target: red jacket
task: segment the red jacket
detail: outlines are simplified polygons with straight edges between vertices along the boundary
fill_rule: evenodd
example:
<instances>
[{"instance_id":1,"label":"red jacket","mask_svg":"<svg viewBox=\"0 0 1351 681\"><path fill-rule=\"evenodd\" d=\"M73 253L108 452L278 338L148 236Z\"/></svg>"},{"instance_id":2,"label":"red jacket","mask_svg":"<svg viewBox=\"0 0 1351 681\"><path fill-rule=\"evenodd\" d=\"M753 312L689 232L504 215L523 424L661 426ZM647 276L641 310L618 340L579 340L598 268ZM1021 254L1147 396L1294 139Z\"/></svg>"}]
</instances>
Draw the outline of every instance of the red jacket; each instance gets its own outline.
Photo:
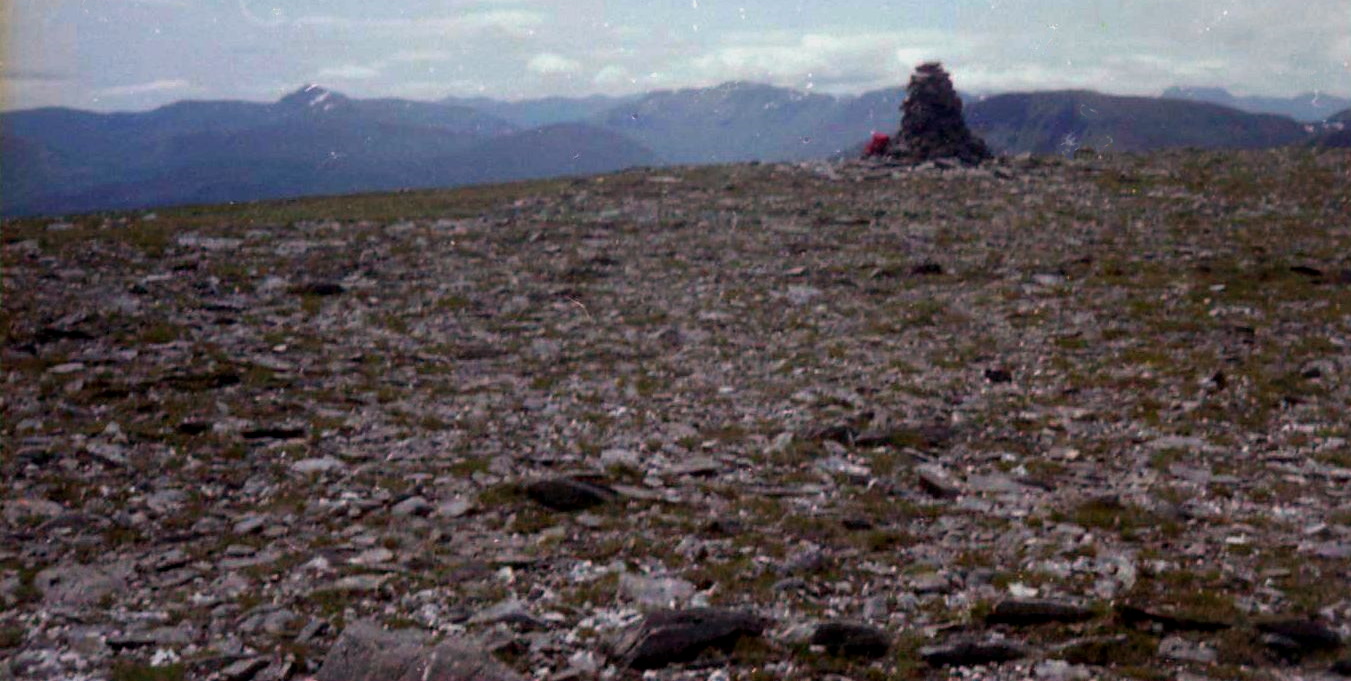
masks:
<instances>
[{"instance_id":1,"label":"red jacket","mask_svg":"<svg viewBox=\"0 0 1351 681\"><path fill-rule=\"evenodd\" d=\"M890 135L874 132L865 152L865 156L877 156L885 154L891 140Z\"/></svg>"}]
</instances>

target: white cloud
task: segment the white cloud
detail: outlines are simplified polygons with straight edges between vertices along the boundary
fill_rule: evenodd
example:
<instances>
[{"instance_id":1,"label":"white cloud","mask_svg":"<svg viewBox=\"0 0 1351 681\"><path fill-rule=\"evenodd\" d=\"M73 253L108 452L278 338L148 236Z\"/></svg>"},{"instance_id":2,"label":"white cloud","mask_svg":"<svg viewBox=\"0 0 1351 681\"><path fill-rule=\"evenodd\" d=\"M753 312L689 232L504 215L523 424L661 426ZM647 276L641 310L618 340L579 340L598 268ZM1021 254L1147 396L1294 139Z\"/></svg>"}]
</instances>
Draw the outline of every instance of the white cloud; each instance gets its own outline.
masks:
<instances>
[{"instance_id":1,"label":"white cloud","mask_svg":"<svg viewBox=\"0 0 1351 681\"><path fill-rule=\"evenodd\" d=\"M914 65L925 60L956 52L962 42L930 31L847 33L843 32L813 33L797 36L780 31L730 35L718 47L662 68L662 75L677 81L690 81L697 85L708 85L734 80L750 80L785 86L834 92L855 92L899 83Z\"/></svg>"},{"instance_id":2,"label":"white cloud","mask_svg":"<svg viewBox=\"0 0 1351 681\"><path fill-rule=\"evenodd\" d=\"M541 12L526 10L496 10L467 15L459 20L464 27L477 30L494 29L503 31L513 34L527 34L543 24L546 17Z\"/></svg>"},{"instance_id":3,"label":"white cloud","mask_svg":"<svg viewBox=\"0 0 1351 681\"><path fill-rule=\"evenodd\" d=\"M1139 0L1107 6L1102 3L1054 4L1030 0L1001 0L1000 11L965 14L958 30L977 46L951 63L955 77L965 68L983 88L1012 89L1083 87L1124 94L1154 94L1173 84L1227 87L1237 94L1291 95L1348 79L1345 64L1338 74L1335 63L1351 59L1351 43L1337 59L1338 44L1351 35L1351 16L1345 0L1311 0L1297 5L1226 0Z\"/></svg>"},{"instance_id":4,"label":"white cloud","mask_svg":"<svg viewBox=\"0 0 1351 681\"><path fill-rule=\"evenodd\" d=\"M626 68L620 65L610 64L600 69L593 78L593 83L602 88L608 88L619 86L632 85L635 79L631 72Z\"/></svg>"},{"instance_id":5,"label":"white cloud","mask_svg":"<svg viewBox=\"0 0 1351 681\"><path fill-rule=\"evenodd\" d=\"M424 37L465 38L494 33L517 37L526 37L533 34L536 29L545 23L547 16L542 12L530 10L487 10L450 17L371 19L324 15L305 16L295 19L293 24L300 27L345 32L352 32L368 35L373 32L393 34L405 37Z\"/></svg>"},{"instance_id":6,"label":"white cloud","mask_svg":"<svg viewBox=\"0 0 1351 681\"><path fill-rule=\"evenodd\" d=\"M179 8L188 8L193 5L186 0L128 0L130 4Z\"/></svg>"},{"instance_id":7,"label":"white cloud","mask_svg":"<svg viewBox=\"0 0 1351 681\"><path fill-rule=\"evenodd\" d=\"M451 61L456 57L451 53L443 50L429 49L423 50L403 50L396 52L388 58L388 61L394 63L412 63L445 62Z\"/></svg>"},{"instance_id":8,"label":"white cloud","mask_svg":"<svg viewBox=\"0 0 1351 681\"><path fill-rule=\"evenodd\" d=\"M105 88L95 91L94 96L99 97L116 98L166 92L191 88L190 82L183 79L163 79L143 83Z\"/></svg>"},{"instance_id":9,"label":"white cloud","mask_svg":"<svg viewBox=\"0 0 1351 681\"><path fill-rule=\"evenodd\" d=\"M342 65L340 66L323 68L317 73L317 78L321 80L333 79L338 80L366 80L376 78L381 75L381 70L370 66L352 65Z\"/></svg>"},{"instance_id":10,"label":"white cloud","mask_svg":"<svg viewBox=\"0 0 1351 681\"><path fill-rule=\"evenodd\" d=\"M764 1L645 3L640 0L409 0L397 3L328 3L281 0L0 0L0 35L10 36L0 106L86 105L97 96L99 109L143 106L198 95L264 98L276 79L289 91L306 80L328 81L354 96L472 93L506 97L632 93L646 89L708 86L731 80L752 80L818 92L843 93L902 86L917 61L940 59L964 91L1066 88L1089 88L1125 94L1156 94L1169 85L1222 86L1238 94L1288 95L1317 90L1345 97L1351 78L1351 0L1305 0L1296 4L1254 0L898 0L880 4L858 0L821 3ZM41 80L44 73L69 75L62 83Z\"/></svg>"},{"instance_id":11,"label":"white cloud","mask_svg":"<svg viewBox=\"0 0 1351 681\"><path fill-rule=\"evenodd\" d=\"M576 60L553 53L540 53L530 59L527 65L527 69L535 73L543 75L569 75L580 71L582 67L581 63Z\"/></svg>"}]
</instances>

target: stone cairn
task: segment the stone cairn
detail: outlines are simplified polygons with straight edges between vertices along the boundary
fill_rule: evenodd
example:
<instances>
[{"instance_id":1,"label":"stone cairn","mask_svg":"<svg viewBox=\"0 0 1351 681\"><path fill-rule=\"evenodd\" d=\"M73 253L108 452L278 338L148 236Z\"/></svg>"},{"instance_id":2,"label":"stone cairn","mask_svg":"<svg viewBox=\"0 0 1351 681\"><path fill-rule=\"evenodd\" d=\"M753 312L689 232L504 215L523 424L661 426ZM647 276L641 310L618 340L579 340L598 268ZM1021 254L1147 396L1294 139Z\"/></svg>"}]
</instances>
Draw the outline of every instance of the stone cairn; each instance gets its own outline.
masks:
<instances>
[{"instance_id":1,"label":"stone cairn","mask_svg":"<svg viewBox=\"0 0 1351 681\"><path fill-rule=\"evenodd\" d=\"M954 159L968 165L976 165L992 156L984 141L972 134L965 124L962 113L963 106L953 87L949 75L938 62L928 62L918 66L907 87L907 95L901 107L902 115L901 128L896 137L887 141L881 153L874 153L875 145L870 145L868 154L908 163L918 163L940 159Z\"/></svg>"}]
</instances>

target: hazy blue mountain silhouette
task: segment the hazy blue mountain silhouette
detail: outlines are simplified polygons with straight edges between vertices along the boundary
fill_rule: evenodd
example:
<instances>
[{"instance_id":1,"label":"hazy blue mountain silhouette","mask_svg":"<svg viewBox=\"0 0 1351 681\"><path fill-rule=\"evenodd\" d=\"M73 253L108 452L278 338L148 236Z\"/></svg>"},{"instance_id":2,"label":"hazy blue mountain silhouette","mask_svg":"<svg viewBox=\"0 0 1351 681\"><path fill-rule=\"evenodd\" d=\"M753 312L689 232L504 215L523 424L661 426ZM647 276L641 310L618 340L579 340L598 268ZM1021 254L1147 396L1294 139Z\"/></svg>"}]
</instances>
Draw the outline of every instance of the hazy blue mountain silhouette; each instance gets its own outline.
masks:
<instances>
[{"instance_id":1,"label":"hazy blue mountain silhouette","mask_svg":"<svg viewBox=\"0 0 1351 681\"><path fill-rule=\"evenodd\" d=\"M581 98L551 97L513 101L504 101L483 97L465 98L449 97L439 101L444 104L470 108L506 121L523 128L532 128L561 123L581 122L598 116L636 99L640 96L618 97L595 95Z\"/></svg>"},{"instance_id":2,"label":"hazy blue mountain silhouette","mask_svg":"<svg viewBox=\"0 0 1351 681\"><path fill-rule=\"evenodd\" d=\"M733 82L714 87L651 92L586 120L633 137L669 163L708 163L753 160L776 161L855 156L873 131L894 132L899 126L899 110L905 91L899 87L843 97L812 94L755 83ZM1003 153L1059 153L1070 149L1064 142L1122 151L1136 151L1191 146L1214 148L1260 148L1299 143L1310 137L1297 122L1285 117L1250 113L1202 101L1106 95L1090 91L1049 91L977 97L962 93L968 122L988 137L993 148ZM549 106L560 107L559 99L553 99Z\"/></svg>"},{"instance_id":3,"label":"hazy blue mountain silhouette","mask_svg":"<svg viewBox=\"0 0 1351 681\"><path fill-rule=\"evenodd\" d=\"M200 202L242 201L314 194L444 186L572 173L593 173L658 162L654 153L611 131L583 124L529 131L470 108L393 99L355 100L310 85L271 104L236 102L182 102L144 113L100 114L64 109L43 109L0 115L0 150L5 171L0 176L0 209L7 215L74 212Z\"/></svg>"},{"instance_id":4,"label":"hazy blue mountain silhouette","mask_svg":"<svg viewBox=\"0 0 1351 681\"><path fill-rule=\"evenodd\" d=\"M1093 91L1074 90L1064 91L1004 94L986 98L965 108L968 124L998 152L1061 153L1085 146L1104 151L1129 152L1181 147L1226 148L1264 148L1299 143L1309 138L1302 125L1287 117L1247 113L1215 104L1172 99L1104 95Z\"/></svg>"},{"instance_id":5,"label":"hazy blue mountain silhouette","mask_svg":"<svg viewBox=\"0 0 1351 681\"><path fill-rule=\"evenodd\" d=\"M1235 96L1224 88L1208 87L1191 87L1173 86L1161 93L1163 98L1210 102L1252 113L1266 113L1287 116L1301 122L1315 122L1325 120L1336 112L1351 107L1351 99L1316 92L1306 93L1287 98L1255 96Z\"/></svg>"},{"instance_id":6,"label":"hazy blue mountain silhouette","mask_svg":"<svg viewBox=\"0 0 1351 681\"><path fill-rule=\"evenodd\" d=\"M898 87L841 98L752 83L736 82L713 87L653 92L629 98L553 98L515 102L476 99L418 102L395 99L357 100L311 85L271 103L184 101L147 112L105 114L55 108L0 114L0 210L6 215L65 213L186 203L240 201L316 194L443 186L607 171L636 165L801 160L856 156L873 131L895 132L904 91ZM1248 113L1212 103L1182 99L1112 96L1089 91L1055 91L964 98L967 121L997 152L1061 153L1082 145L1110 151L1145 151L1169 147L1256 148L1340 140L1325 129L1311 134L1289 117Z\"/></svg>"}]
</instances>

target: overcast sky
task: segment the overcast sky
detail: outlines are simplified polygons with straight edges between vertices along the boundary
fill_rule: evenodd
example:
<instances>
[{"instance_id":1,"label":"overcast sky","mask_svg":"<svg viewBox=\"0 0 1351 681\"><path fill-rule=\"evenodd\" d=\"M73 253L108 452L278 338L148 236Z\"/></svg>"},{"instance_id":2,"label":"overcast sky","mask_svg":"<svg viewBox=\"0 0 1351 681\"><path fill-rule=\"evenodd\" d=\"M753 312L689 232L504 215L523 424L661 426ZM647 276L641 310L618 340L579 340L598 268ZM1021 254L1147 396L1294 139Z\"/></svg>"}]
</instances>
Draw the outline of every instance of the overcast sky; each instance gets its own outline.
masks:
<instances>
[{"instance_id":1,"label":"overcast sky","mask_svg":"<svg viewBox=\"0 0 1351 681\"><path fill-rule=\"evenodd\" d=\"M556 95L618 94L747 80L830 93L852 93L903 84L912 66L930 58L944 61L960 89L982 92L1080 87L1121 94L1156 94L1169 85L1223 86L1238 94L1290 95L1314 91L1351 95L1351 0L895 0L888 2L848 0L64 0L3 0L3 108L60 105L99 110L140 110L181 99L272 100L309 82L359 97L391 96L418 99L480 95L511 99Z\"/></svg>"}]
</instances>

